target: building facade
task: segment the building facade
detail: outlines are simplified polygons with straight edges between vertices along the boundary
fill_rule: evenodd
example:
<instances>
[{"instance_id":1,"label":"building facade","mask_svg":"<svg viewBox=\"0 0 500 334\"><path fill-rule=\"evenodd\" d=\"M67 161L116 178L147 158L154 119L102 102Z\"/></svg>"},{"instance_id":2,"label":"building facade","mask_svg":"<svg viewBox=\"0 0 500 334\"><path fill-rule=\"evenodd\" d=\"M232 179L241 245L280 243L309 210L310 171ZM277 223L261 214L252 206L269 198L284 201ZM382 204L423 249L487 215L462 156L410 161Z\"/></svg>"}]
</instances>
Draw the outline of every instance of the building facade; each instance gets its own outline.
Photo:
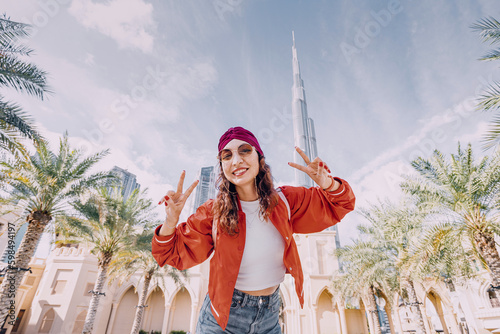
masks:
<instances>
[{"instance_id":1,"label":"building facade","mask_svg":"<svg viewBox=\"0 0 500 334\"><path fill-rule=\"evenodd\" d=\"M58 334L81 333L90 300L89 290L93 289L97 273L97 259L86 248L63 247L54 249L47 259L34 258L30 264L33 273L26 273L16 299L18 322L13 326L6 326L6 333L27 334L41 333ZM325 231L320 233L295 236L304 272L304 285L305 305L301 308L295 291L293 279L289 274L280 286L282 309L280 317L284 334L366 334L373 331L373 324L364 306L370 301L363 300L343 300L334 298L330 282L339 266L333 252L335 248L334 231ZM500 333L500 305L489 292L488 272L478 272L480 279L451 287L432 279L415 285L418 300L422 302L420 306L425 318L426 333ZM197 318L208 288L209 265L208 261L189 270L189 278L184 281L184 288L177 286L169 277L164 284L150 284L142 326L145 331L167 334L174 330L195 333ZM142 283L139 272L121 286L114 282L106 286L105 295L101 298L93 333L101 334L120 334L130 332L134 318ZM399 297L389 298L381 294L377 298L377 308L384 311L388 328L384 328L384 333L415 333L415 317L410 307L404 305Z\"/></svg>"},{"instance_id":2,"label":"building facade","mask_svg":"<svg viewBox=\"0 0 500 334\"><path fill-rule=\"evenodd\" d=\"M121 186L122 190L122 194L125 200L130 196L135 189L140 189L140 184L137 183L135 174L128 172L128 171L117 166L114 166L110 172L115 175L120 181L119 185ZM107 186L111 187L111 184Z\"/></svg>"},{"instance_id":3,"label":"building facade","mask_svg":"<svg viewBox=\"0 0 500 334\"><path fill-rule=\"evenodd\" d=\"M197 176L199 183L197 186L193 197L194 203L190 212L191 214L195 212L197 208L210 199L214 199L216 195L216 185L215 187L216 179L216 168L213 166L206 167L202 167L199 172Z\"/></svg>"},{"instance_id":4,"label":"building facade","mask_svg":"<svg viewBox=\"0 0 500 334\"><path fill-rule=\"evenodd\" d=\"M292 114L294 137L294 142L295 146L300 147L310 161L314 160L318 155L316 136L313 119L308 116L306 97L304 85L301 75L296 46L294 32L292 32L292 63L293 75L292 98ZM315 185L313 180L303 172L295 169L295 186L311 187ZM328 228L335 232L335 239L336 247L340 248L340 238L337 226ZM303 158L295 151L293 158L295 163L305 165Z\"/></svg>"},{"instance_id":5,"label":"building facade","mask_svg":"<svg viewBox=\"0 0 500 334\"><path fill-rule=\"evenodd\" d=\"M294 142L295 146L299 147L303 150L307 157L311 160L318 156L314 126L314 121L308 116L305 90L303 81L301 77L300 69L295 42L294 33L292 32L293 45L292 46L292 61L293 75L292 98L292 111L294 138ZM313 181L304 173L296 169L295 174L295 182L297 186L309 187L314 186ZM294 154L294 162L298 164L305 165L302 157L296 152Z\"/></svg>"}]
</instances>

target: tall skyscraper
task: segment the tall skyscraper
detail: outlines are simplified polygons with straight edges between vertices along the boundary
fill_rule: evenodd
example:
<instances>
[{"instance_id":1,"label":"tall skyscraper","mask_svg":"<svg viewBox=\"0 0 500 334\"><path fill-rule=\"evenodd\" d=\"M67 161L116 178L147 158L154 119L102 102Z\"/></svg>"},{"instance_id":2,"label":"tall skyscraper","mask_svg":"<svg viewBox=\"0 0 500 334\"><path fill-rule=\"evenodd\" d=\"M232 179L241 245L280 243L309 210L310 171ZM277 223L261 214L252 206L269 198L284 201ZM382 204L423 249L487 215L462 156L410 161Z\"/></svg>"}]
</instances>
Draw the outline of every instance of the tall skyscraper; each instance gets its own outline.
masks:
<instances>
[{"instance_id":1,"label":"tall skyscraper","mask_svg":"<svg viewBox=\"0 0 500 334\"><path fill-rule=\"evenodd\" d=\"M303 81L300 74L300 69L295 42L294 34L292 31L293 44L292 48L293 64L293 75L292 98L292 109L294 136L294 144L303 150L310 160L313 160L317 155L317 150L314 123L312 119L308 117L306 98ZM296 169L295 174L295 181L297 186L301 186L310 187L314 185L313 181L304 173ZM300 164L305 165L301 156L296 151L294 154L294 162Z\"/></svg>"},{"instance_id":2,"label":"tall skyscraper","mask_svg":"<svg viewBox=\"0 0 500 334\"><path fill-rule=\"evenodd\" d=\"M194 198L194 202L190 213L194 213L198 207L208 200L210 199L214 199L216 195L216 191L215 186L216 178L215 169L213 165L208 167L202 167L199 172L198 175L199 184L197 186L195 190Z\"/></svg>"},{"instance_id":3,"label":"tall skyscraper","mask_svg":"<svg viewBox=\"0 0 500 334\"><path fill-rule=\"evenodd\" d=\"M293 67L292 105L292 111L294 135L294 144L303 150L311 161L318 156L317 147L314 124L313 120L308 117L306 98L303 80L301 79L300 68L295 43L294 32L292 32L292 37L293 43L292 47ZM311 178L302 171L295 170L295 182L297 186L311 187L315 185ZM337 248L340 248L340 242L337 225L327 228L336 232L335 239ZM294 154L294 162L305 166L303 158L296 152Z\"/></svg>"},{"instance_id":4,"label":"tall skyscraper","mask_svg":"<svg viewBox=\"0 0 500 334\"><path fill-rule=\"evenodd\" d=\"M136 181L136 175L127 171L127 170L121 168L116 166L114 166L111 171L111 173L115 174L121 181L122 193L125 201L128 198L134 190L140 188L140 183L139 185Z\"/></svg>"}]
</instances>

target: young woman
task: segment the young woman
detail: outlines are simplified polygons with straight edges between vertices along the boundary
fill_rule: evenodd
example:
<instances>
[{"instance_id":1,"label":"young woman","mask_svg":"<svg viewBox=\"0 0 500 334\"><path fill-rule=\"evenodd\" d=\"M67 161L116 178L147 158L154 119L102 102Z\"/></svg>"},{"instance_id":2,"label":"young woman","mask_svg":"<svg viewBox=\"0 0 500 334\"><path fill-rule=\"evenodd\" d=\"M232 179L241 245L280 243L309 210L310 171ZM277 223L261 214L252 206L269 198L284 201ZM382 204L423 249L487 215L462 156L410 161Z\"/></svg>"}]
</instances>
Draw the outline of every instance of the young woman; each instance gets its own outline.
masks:
<instances>
[{"instance_id":1,"label":"young woman","mask_svg":"<svg viewBox=\"0 0 500 334\"><path fill-rule=\"evenodd\" d=\"M256 137L249 131L239 126L228 130L219 140L218 155L221 171L218 182L218 193L216 199L207 201L185 223L177 224L180 214L188 197L197 185L197 180L183 193L184 172L182 172L176 191L170 190L159 204L165 203L166 221L156 229L152 244L152 253L160 266L167 264L181 270L189 268L201 263L214 254L211 260L208 292L200 311L196 334L237 333L281 333L279 322L280 299L279 294L279 285L283 280L286 272L294 277L296 291L302 307L304 302L303 289L303 275L297 248L292 233L312 233L319 232L339 222L346 214L354 209L355 196L347 182L331 176L328 167L318 156L311 162L300 148L295 148L308 166L288 163L293 167L307 173L318 186L309 188L285 186L275 191L270 170Z\"/></svg>"}]
</instances>

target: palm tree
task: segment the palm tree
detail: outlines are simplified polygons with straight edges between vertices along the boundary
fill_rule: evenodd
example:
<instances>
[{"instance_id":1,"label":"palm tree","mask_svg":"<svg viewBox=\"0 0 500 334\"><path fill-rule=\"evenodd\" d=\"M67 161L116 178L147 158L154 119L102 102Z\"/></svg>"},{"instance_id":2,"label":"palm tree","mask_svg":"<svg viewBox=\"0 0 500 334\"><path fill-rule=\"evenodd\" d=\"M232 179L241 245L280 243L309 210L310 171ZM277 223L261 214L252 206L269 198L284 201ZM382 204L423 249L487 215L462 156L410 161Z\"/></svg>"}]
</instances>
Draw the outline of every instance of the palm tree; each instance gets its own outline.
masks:
<instances>
[{"instance_id":1,"label":"palm tree","mask_svg":"<svg viewBox=\"0 0 500 334\"><path fill-rule=\"evenodd\" d=\"M187 277L187 271L180 271L168 265L161 268L151 254L151 241L153 234L148 232L148 243L147 247L142 246L134 250L127 250L120 252L110 264L110 284L113 280L118 279L120 283L127 280L133 275L138 272L142 272L143 285L139 294L139 303L137 307L133 324L131 334L138 334L142 323L143 316L147 294L151 283L164 286L164 280L167 276L173 279L177 285L183 286L181 275L185 278Z\"/></svg>"},{"instance_id":2,"label":"palm tree","mask_svg":"<svg viewBox=\"0 0 500 334\"><path fill-rule=\"evenodd\" d=\"M375 298L377 290L383 291L386 296L393 296L397 288L396 270L393 261L384 248L371 241L357 240L354 244L337 249L335 252L342 264L344 273L335 277L333 281L334 290L337 294L341 293L344 297L364 297L367 310L371 318L374 327L373 331L378 334L381 333L378 311Z\"/></svg>"},{"instance_id":3,"label":"palm tree","mask_svg":"<svg viewBox=\"0 0 500 334\"><path fill-rule=\"evenodd\" d=\"M96 193L83 200L76 200L72 204L80 216L67 216L58 228L60 235L89 246L98 259L98 273L82 333L91 333L97 312L100 296L104 294L103 290L104 284L108 276L108 270L112 261L118 253L132 247L135 243L141 229L151 221L153 206L151 200L144 198L145 191L141 193L136 189L129 197L125 199L120 188L107 188L103 187Z\"/></svg>"},{"instance_id":4,"label":"palm tree","mask_svg":"<svg viewBox=\"0 0 500 334\"><path fill-rule=\"evenodd\" d=\"M402 189L406 192L416 196L418 206L433 208L440 215L435 217L441 221L432 228L426 244L430 254L439 254L444 250L451 249L450 242L454 242L454 247L461 247L471 246L471 250L490 272L493 286L500 287L500 257L496 248L495 235L500 235L500 224L498 218L498 209L500 205L500 153L499 149L491 158L486 156L479 161L475 161L471 145L464 150L458 145L458 154L451 154L451 159L445 159L442 153L436 150L428 160L420 157L412 162L412 166L418 172L418 176L406 176L406 181L402 183ZM497 295L500 299L500 291L496 289ZM463 255L470 250L465 249Z\"/></svg>"},{"instance_id":5,"label":"palm tree","mask_svg":"<svg viewBox=\"0 0 500 334\"><path fill-rule=\"evenodd\" d=\"M68 202L88 189L95 187L109 178L108 174L102 173L88 174L89 170L106 155L107 150L85 158L80 150L70 148L66 134L60 141L58 154L52 152L44 141L35 142L36 154L32 156L22 156L10 161L0 162L0 181L9 191L9 196L1 199L2 203L16 203L17 207L23 210L21 217L25 218L28 225L25 235L13 260L9 259L9 266L4 279L0 288L0 319L6 319L13 294L19 287L23 276L37 245L41 235L47 225L53 218L63 213Z\"/></svg>"},{"instance_id":6,"label":"palm tree","mask_svg":"<svg viewBox=\"0 0 500 334\"><path fill-rule=\"evenodd\" d=\"M28 30L29 26L25 24L12 21L4 17L0 19L0 86L10 87L16 90L39 98L43 100L45 94L49 92L46 80L46 73L33 64L27 63L18 57L21 56L28 56L34 51L24 45L18 43L19 39L29 36ZM18 141L20 134L26 137L37 140L41 138L32 125L32 121L21 109L17 104L5 101L0 93L0 148L8 150L15 153L23 150Z\"/></svg>"},{"instance_id":7,"label":"palm tree","mask_svg":"<svg viewBox=\"0 0 500 334\"><path fill-rule=\"evenodd\" d=\"M385 249L389 257L392 257L395 269L398 273L397 278L400 289L400 295L416 316L417 320L418 332L425 333L425 324L422 310L420 306L423 303L418 300L415 289L415 280L423 280L429 276L429 272L435 270L437 261L433 261L433 266L429 265L429 256L425 257L422 252L418 252L419 248L419 239L424 230L424 220L428 213L425 209L412 204L410 198L403 198L400 203L392 203L388 201L381 202L377 205L372 205L367 209L361 209L362 215L371 223L370 227L359 227L362 233L369 235L376 245Z\"/></svg>"},{"instance_id":8,"label":"palm tree","mask_svg":"<svg viewBox=\"0 0 500 334\"><path fill-rule=\"evenodd\" d=\"M500 42L500 22L491 17L489 18L484 18L472 25L473 29L479 32L484 42L490 42L491 45L498 45ZM488 111L497 110L500 106L500 83L494 81L486 90L483 96L479 100L478 109ZM500 114L497 114L493 120L490 129L485 137L485 148L489 148L494 146L500 142ZM500 49L493 49L480 59L488 61L500 59Z\"/></svg>"}]
</instances>

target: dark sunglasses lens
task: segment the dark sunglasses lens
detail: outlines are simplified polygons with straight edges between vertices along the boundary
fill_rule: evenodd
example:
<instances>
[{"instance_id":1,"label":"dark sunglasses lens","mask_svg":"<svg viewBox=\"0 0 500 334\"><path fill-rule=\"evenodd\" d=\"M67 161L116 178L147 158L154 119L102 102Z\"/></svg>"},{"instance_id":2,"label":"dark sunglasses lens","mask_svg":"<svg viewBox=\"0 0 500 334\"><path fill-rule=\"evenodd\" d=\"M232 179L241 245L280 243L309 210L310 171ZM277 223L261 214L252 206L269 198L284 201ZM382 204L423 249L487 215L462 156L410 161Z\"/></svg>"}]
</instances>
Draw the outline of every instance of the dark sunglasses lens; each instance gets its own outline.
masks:
<instances>
[{"instance_id":1,"label":"dark sunglasses lens","mask_svg":"<svg viewBox=\"0 0 500 334\"><path fill-rule=\"evenodd\" d=\"M238 148L238 153L241 157L245 157L249 156L252 152L253 151L253 147L248 144L244 144L239 147ZM219 157L221 161L225 161L225 162L229 161L233 158L233 154L231 150L227 149L220 151Z\"/></svg>"},{"instance_id":2,"label":"dark sunglasses lens","mask_svg":"<svg viewBox=\"0 0 500 334\"><path fill-rule=\"evenodd\" d=\"M247 144L243 144L245 145L241 145L238 149L238 152L240 156L247 156L251 154L252 150L252 146Z\"/></svg>"},{"instance_id":3,"label":"dark sunglasses lens","mask_svg":"<svg viewBox=\"0 0 500 334\"><path fill-rule=\"evenodd\" d=\"M232 152L229 150L225 150L221 151L220 155L220 159L223 161L227 161L231 160L232 156Z\"/></svg>"}]
</instances>

